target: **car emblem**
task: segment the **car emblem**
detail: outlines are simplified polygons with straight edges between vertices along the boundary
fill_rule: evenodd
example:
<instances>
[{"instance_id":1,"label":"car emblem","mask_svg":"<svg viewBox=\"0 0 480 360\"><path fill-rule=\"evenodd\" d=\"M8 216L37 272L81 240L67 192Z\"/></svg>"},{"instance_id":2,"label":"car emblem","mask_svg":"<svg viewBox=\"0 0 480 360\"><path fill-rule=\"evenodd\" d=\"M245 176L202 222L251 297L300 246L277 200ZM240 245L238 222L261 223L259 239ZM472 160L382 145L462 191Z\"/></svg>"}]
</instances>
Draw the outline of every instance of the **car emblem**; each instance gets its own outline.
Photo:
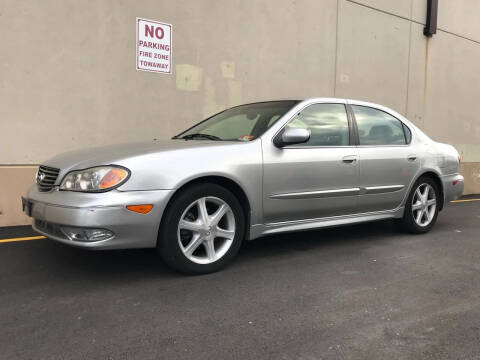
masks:
<instances>
[{"instance_id":1,"label":"car emblem","mask_svg":"<svg viewBox=\"0 0 480 360\"><path fill-rule=\"evenodd\" d=\"M45 173L38 173L37 176L37 183L38 183L42 182L45 178L46 177Z\"/></svg>"}]
</instances>

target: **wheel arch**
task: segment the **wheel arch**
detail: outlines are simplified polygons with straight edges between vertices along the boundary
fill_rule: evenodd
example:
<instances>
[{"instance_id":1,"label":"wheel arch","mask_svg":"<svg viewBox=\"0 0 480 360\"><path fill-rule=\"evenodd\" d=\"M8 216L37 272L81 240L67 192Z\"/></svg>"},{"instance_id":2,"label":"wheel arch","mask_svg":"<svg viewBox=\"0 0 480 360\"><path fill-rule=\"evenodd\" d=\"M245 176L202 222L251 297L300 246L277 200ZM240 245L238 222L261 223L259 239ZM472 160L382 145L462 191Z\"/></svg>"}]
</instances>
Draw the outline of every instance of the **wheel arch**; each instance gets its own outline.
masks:
<instances>
[{"instance_id":1,"label":"wheel arch","mask_svg":"<svg viewBox=\"0 0 480 360\"><path fill-rule=\"evenodd\" d=\"M246 193L244 189L235 181L227 177L219 175L207 175L191 179L180 185L175 191L170 198L165 208L166 209L170 206L175 196L189 187L198 184L207 183L211 183L219 185L223 187L232 192L239 201L243 211L245 218L245 238L249 239L250 232L251 214L251 207L250 202ZM162 216L161 224L163 221L164 217Z\"/></svg>"},{"instance_id":2,"label":"wheel arch","mask_svg":"<svg viewBox=\"0 0 480 360\"><path fill-rule=\"evenodd\" d=\"M412 183L412 187L414 186L413 185L419 178L424 177L428 177L432 179L435 183L440 192L440 198L439 211L443 209L445 196L444 198L444 191L443 184L441 180L440 175L436 172L432 170L426 170L418 175Z\"/></svg>"}]
</instances>

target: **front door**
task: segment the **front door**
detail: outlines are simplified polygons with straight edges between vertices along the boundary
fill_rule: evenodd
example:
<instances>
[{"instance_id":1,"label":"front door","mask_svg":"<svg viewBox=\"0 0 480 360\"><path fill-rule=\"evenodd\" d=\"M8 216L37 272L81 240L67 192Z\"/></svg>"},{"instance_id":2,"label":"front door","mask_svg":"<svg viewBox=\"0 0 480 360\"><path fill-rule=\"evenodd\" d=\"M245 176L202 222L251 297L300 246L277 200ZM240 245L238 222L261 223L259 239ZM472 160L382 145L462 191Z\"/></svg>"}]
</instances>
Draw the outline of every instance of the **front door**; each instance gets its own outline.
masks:
<instances>
[{"instance_id":1,"label":"front door","mask_svg":"<svg viewBox=\"0 0 480 360\"><path fill-rule=\"evenodd\" d=\"M278 148L270 141L263 141L264 170L263 197L265 223L273 223L321 218L349 214L357 212L357 197L359 193L358 180L359 169L358 162L358 149L350 144L350 124L344 104L327 104L323 103L308 106L287 123L285 128L290 127L304 128L310 130L310 140L305 143Z\"/></svg>"}]
</instances>

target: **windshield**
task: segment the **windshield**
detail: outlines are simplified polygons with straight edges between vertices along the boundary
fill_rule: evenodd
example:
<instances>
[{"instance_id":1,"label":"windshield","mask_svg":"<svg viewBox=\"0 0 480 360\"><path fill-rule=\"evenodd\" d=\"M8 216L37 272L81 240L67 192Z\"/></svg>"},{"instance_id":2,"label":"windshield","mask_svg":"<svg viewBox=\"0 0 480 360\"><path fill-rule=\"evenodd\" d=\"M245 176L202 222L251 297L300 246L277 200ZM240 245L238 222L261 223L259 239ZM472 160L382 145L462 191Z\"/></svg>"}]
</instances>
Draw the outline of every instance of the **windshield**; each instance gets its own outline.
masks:
<instances>
[{"instance_id":1,"label":"windshield","mask_svg":"<svg viewBox=\"0 0 480 360\"><path fill-rule=\"evenodd\" d=\"M231 141L250 141L260 136L280 118L298 102L296 101L273 101L267 102L255 103L237 106L226 110L209 118L180 134L174 137L174 139L216 140Z\"/></svg>"}]
</instances>

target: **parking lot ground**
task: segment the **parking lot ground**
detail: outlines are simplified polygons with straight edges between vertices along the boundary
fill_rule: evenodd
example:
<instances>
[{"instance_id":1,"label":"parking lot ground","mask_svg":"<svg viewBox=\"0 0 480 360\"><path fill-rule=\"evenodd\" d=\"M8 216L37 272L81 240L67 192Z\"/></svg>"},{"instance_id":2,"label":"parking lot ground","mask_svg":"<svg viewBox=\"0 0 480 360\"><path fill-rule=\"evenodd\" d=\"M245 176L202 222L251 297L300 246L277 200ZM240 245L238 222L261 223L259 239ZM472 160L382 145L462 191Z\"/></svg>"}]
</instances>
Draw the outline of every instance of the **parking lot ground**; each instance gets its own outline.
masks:
<instances>
[{"instance_id":1,"label":"parking lot ground","mask_svg":"<svg viewBox=\"0 0 480 360\"><path fill-rule=\"evenodd\" d=\"M11 242L18 239L22 239L26 237L36 237L40 235L34 231L31 227L32 226L11 226L9 227L0 227L0 241Z\"/></svg>"},{"instance_id":2,"label":"parking lot ground","mask_svg":"<svg viewBox=\"0 0 480 360\"><path fill-rule=\"evenodd\" d=\"M93 252L68 247L46 239L0 243L0 359L356 359L480 359L480 201L452 203L441 213L434 229L426 235L413 236L396 232L391 221L270 237L246 243L233 265L223 271L211 275L187 277L174 273L161 264L153 250L136 250ZM27 227L9 235L28 237L33 235ZM0 232L0 240L7 235Z\"/></svg>"}]
</instances>

